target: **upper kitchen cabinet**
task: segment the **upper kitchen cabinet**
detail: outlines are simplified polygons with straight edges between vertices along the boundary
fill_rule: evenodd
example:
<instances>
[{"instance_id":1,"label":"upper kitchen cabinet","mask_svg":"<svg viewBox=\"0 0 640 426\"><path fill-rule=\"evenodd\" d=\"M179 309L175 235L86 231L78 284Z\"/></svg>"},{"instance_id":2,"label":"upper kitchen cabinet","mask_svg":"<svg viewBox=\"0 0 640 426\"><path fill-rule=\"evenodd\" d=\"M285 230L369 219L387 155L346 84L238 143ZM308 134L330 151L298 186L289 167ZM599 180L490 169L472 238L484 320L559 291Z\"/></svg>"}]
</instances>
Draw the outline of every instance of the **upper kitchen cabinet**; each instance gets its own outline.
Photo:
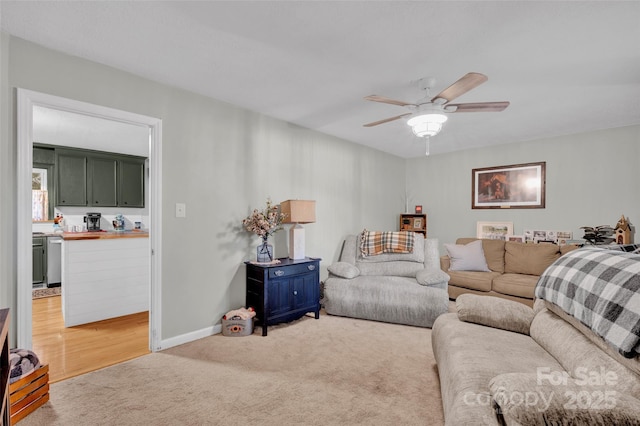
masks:
<instances>
[{"instance_id":1,"label":"upper kitchen cabinet","mask_svg":"<svg viewBox=\"0 0 640 426\"><path fill-rule=\"evenodd\" d=\"M56 206L87 206L87 155L81 151L61 149L55 149L55 165L57 177L55 182L56 202Z\"/></svg>"},{"instance_id":2,"label":"upper kitchen cabinet","mask_svg":"<svg viewBox=\"0 0 640 426\"><path fill-rule=\"evenodd\" d=\"M118 200L118 205L124 207L136 207L140 208L144 207L145 193L145 158L123 158L119 160L119 177L118 181L119 185L118 191L119 195Z\"/></svg>"},{"instance_id":3,"label":"upper kitchen cabinet","mask_svg":"<svg viewBox=\"0 0 640 426\"><path fill-rule=\"evenodd\" d=\"M102 207L118 207L117 181L118 160L111 156L87 156L88 170L89 206Z\"/></svg>"},{"instance_id":4,"label":"upper kitchen cabinet","mask_svg":"<svg viewBox=\"0 0 640 426\"><path fill-rule=\"evenodd\" d=\"M61 206L118 207L144 208L145 164L145 158L125 155L76 149L56 148L56 168L57 172L56 189L56 205Z\"/></svg>"}]
</instances>

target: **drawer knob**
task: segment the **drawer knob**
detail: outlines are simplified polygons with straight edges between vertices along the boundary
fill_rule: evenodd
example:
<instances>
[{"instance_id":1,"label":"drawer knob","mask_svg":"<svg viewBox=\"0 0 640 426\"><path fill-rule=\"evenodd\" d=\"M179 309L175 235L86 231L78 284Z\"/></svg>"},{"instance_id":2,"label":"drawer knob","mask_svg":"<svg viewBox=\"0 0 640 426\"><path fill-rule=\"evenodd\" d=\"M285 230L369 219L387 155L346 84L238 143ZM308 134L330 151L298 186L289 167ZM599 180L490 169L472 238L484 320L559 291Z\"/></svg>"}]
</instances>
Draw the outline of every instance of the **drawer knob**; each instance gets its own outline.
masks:
<instances>
[{"instance_id":1,"label":"drawer knob","mask_svg":"<svg viewBox=\"0 0 640 426\"><path fill-rule=\"evenodd\" d=\"M281 270L276 270L275 273L276 276L283 276L285 272Z\"/></svg>"},{"instance_id":2,"label":"drawer knob","mask_svg":"<svg viewBox=\"0 0 640 426\"><path fill-rule=\"evenodd\" d=\"M293 293L293 295L297 295L298 294L297 290L294 290Z\"/></svg>"},{"instance_id":3,"label":"drawer knob","mask_svg":"<svg viewBox=\"0 0 640 426\"><path fill-rule=\"evenodd\" d=\"M308 269L312 271L315 270L315 265L308 265Z\"/></svg>"}]
</instances>

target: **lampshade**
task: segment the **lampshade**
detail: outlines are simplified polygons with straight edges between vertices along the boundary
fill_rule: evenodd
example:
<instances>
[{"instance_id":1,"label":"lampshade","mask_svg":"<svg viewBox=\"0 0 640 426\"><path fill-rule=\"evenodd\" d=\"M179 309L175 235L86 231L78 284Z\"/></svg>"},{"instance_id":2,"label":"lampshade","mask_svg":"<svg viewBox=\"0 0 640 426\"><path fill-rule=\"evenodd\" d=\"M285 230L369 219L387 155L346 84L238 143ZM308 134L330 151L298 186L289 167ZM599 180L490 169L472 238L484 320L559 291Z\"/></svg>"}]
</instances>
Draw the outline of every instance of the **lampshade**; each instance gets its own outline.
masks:
<instances>
[{"instance_id":1,"label":"lampshade","mask_svg":"<svg viewBox=\"0 0 640 426\"><path fill-rule=\"evenodd\" d=\"M315 223L315 200L288 200L280 203L280 212L286 215L285 219L282 223L291 223L296 224L289 229L289 259L305 259L305 231L301 224L311 223Z\"/></svg>"},{"instance_id":2,"label":"lampshade","mask_svg":"<svg viewBox=\"0 0 640 426\"><path fill-rule=\"evenodd\" d=\"M283 223L299 223L303 224L308 223L315 223L315 200L288 200L280 203L280 211L286 215L286 217Z\"/></svg>"},{"instance_id":3,"label":"lampshade","mask_svg":"<svg viewBox=\"0 0 640 426\"><path fill-rule=\"evenodd\" d=\"M447 116L440 113L426 113L413 117L407 121L407 125L411 126L414 134L419 137L428 137L437 135L441 130L443 125L447 120Z\"/></svg>"}]
</instances>

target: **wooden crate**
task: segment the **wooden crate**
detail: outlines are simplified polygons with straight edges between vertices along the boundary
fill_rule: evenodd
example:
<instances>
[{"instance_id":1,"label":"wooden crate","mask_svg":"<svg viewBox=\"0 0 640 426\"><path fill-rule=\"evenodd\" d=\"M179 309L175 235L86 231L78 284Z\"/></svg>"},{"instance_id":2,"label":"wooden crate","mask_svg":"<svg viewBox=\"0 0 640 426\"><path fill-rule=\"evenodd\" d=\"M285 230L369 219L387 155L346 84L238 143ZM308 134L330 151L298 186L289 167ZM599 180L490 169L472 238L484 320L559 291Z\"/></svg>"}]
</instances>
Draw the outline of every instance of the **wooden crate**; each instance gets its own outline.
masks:
<instances>
[{"instance_id":1,"label":"wooden crate","mask_svg":"<svg viewBox=\"0 0 640 426\"><path fill-rule=\"evenodd\" d=\"M49 400L49 366L46 364L41 366L28 375L17 381L10 384L10 411L11 425L15 424Z\"/></svg>"}]
</instances>

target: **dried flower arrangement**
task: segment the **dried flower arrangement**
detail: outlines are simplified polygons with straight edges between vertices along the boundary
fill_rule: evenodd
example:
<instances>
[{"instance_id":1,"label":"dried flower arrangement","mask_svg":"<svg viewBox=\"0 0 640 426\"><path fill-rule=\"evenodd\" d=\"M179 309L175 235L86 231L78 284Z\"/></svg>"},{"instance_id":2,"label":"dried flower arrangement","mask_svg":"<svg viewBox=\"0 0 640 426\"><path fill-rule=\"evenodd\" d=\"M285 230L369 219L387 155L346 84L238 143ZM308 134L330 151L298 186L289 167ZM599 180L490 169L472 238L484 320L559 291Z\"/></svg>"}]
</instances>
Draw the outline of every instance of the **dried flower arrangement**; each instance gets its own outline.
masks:
<instances>
[{"instance_id":1,"label":"dried flower arrangement","mask_svg":"<svg viewBox=\"0 0 640 426\"><path fill-rule=\"evenodd\" d=\"M268 197L266 204L266 208L263 210L254 209L251 215L244 219L242 223L246 230L254 233L265 241L266 241L268 237L283 228L282 224L287 215L283 213L279 213L278 205L274 205Z\"/></svg>"}]
</instances>

